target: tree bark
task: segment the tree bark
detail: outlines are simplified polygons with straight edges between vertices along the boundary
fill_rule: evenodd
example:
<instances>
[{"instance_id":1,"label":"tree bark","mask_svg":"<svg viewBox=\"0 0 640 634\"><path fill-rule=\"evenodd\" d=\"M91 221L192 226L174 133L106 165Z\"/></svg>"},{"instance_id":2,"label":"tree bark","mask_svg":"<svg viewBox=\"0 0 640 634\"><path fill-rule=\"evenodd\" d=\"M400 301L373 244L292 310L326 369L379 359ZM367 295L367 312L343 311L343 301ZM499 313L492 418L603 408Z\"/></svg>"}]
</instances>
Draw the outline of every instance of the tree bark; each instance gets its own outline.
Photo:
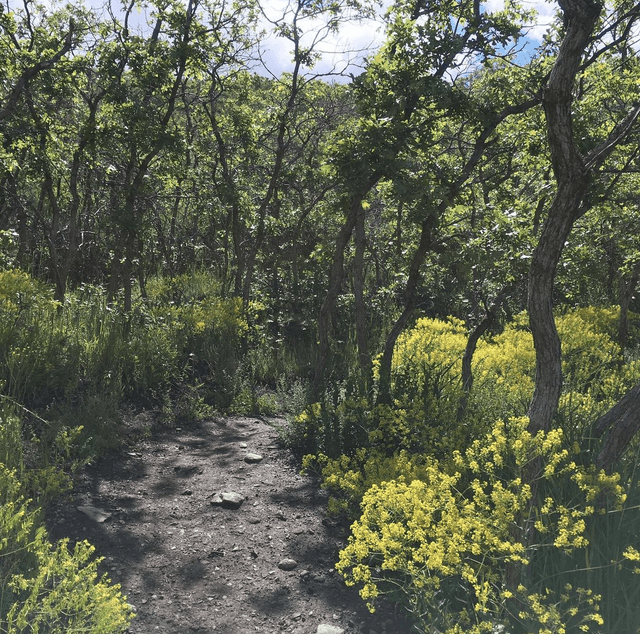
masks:
<instances>
[{"instance_id":1,"label":"tree bark","mask_svg":"<svg viewBox=\"0 0 640 634\"><path fill-rule=\"evenodd\" d=\"M361 376L365 386L369 385L371 370L371 360L368 349L367 328L367 313L364 298L364 257L366 237L365 232L365 211L362 204L356 214L355 231L355 253L353 277L356 318L356 335Z\"/></svg>"},{"instance_id":2,"label":"tree bark","mask_svg":"<svg viewBox=\"0 0 640 634\"><path fill-rule=\"evenodd\" d=\"M361 209L363 199L374 183L361 194L354 194L349 201L349 210L345 221L337 237L334 255L329 277L329 283L326 296L319 313L318 320L318 355L315 368L312 392L314 399L319 399L324 389L325 383L325 375L330 353L330 341L331 325L335 311L335 306L340 290L344 276L344 254L356 224L356 218Z\"/></svg>"},{"instance_id":3,"label":"tree bark","mask_svg":"<svg viewBox=\"0 0 640 634\"><path fill-rule=\"evenodd\" d=\"M412 259L404 295L404 310L394 324L386 339L380 363L380 374L377 400L377 404L391 404L391 368L394 348L398 338L406 326L416 306L416 294L420 278L420 269L426 257L434 242L433 233L437 223L437 217L429 214L422 222L420 241Z\"/></svg>"},{"instance_id":4,"label":"tree bark","mask_svg":"<svg viewBox=\"0 0 640 634\"><path fill-rule=\"evenodd\" d=\"M473 380L472 363L479 339L484 335L494 322L496 318L498 310L511 290L511 285L501 291L491 305L486 309L486 313L484 317L470 333L465 349L462 360L462 371L461 375L463 392L460 398L457 414L457 420L461 421L467 409L469 395L473 387Z\"/></svg>"},{"instance_id":5,"label":"tree bark","mask_svg":"<svg viewBox=\"0 0 640 634\"><path fill-rule=\"evenodd\" d=\"M574 142L572 123L572 96L574 84L584 52L601 11L601 5L590 0L565 0L559 3L565 15L566 33L542 98L546 119L547 133L554 173L557 184L557 191L543 226L538 245L533 254L529 277L528 308L536 355L536 378L534 394L528 412L531 430L549 429L557 409L562 387L561 348L553 314L553 288L556 271L566 240L574 223L587 209L582 205L589 180L589 171Z\"/></svg>"},{"instance_id":6,"label":"tree bark","mask_svg":"<svg viewBox=\"0 0 640 634\"><path fill-rule=\"evenodd\" d=\"M611 472L614 466L622 456L624 452L635 435L640 429L640 383L633 388L612 408L596 421L593 432L596 437L600 437L608 433L596 460L596 465L599 470L603 469L607 472Z\"/></svg>"}]
</instances>

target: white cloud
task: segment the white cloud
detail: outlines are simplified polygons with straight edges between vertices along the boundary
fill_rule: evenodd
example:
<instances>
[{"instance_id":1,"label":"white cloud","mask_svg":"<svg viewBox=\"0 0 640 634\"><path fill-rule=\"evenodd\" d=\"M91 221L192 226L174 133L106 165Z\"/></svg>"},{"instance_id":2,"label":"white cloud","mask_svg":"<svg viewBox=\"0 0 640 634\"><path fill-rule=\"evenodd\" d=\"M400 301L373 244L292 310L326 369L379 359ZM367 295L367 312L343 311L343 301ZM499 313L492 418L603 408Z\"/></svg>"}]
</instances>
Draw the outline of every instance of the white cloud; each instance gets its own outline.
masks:
<instances>
[{"instance_id":1,"label":"white cloud","mask_svg":"<svg viewBox=\"0 0 640 634\"><path fill-rule=\"evenodd\" d=\"M379 48L384 39L383 26L380 20L369 19L363 20L350 19L345 21L337 33L327 32L325 20L317 19L305 19L298 24L304 33L301 42L303 46L312 46L317 53L321 54L321 58L312 69L312 73L331 73L340 72L360 74L364 58ZM262 44L263 58L269 72L278 75L293 68L293 44L284 37L277 37L272 32ZM280 0L272 0L265 9L266 16L272 22L281 19L288 6ZM269 31L272 27L265 19L265 28Z\"/></svg>"},{"instance_id":2,"label":"white cloud","mask_svg":"<svg viewBox=\"0 0 640 634\"><path fill-rule=\"evenodd\" d=\"M558 9L557 2L544 1L524 2L525 6L535 9L537 16L535 22L528 31L528 38L539 44L542 40L544 35L549 27L553 22Z\"/></svg>"},{"instance_id":3,"label":"white cloud","mask_svg":"<svg viewBox=\"0 0 640 634\"><path fill-rule=\"evenodd\" d=\"M323 51L322 60L314 67L313 72L321 73L346 68L348 73L359 74L363 59L377 50L384 40L384 28L381 19L348 22L343 25L338 34L330 34L317 49ZM292 68L292 45L285 39L270 35L263 44L264 59L271 73L277 75ZM558 4L550 0L525 0L524 5L536 10L537 18L526 28L527 38L534 47L540 43L547 29L554 19ZM291 0L291 4L286 0L266 0L265 11L271 20L281 18L285 10L297 1ZM318 20L314 22L308 21L304 22L304 28L308 35L303 42L309 43L311 38L322 26L322 22ZM487 0L483 5L487 11L493 12L504 8L504 0ZM389 3L385 0L385 10Z\"/></svg>"}]
</instances>

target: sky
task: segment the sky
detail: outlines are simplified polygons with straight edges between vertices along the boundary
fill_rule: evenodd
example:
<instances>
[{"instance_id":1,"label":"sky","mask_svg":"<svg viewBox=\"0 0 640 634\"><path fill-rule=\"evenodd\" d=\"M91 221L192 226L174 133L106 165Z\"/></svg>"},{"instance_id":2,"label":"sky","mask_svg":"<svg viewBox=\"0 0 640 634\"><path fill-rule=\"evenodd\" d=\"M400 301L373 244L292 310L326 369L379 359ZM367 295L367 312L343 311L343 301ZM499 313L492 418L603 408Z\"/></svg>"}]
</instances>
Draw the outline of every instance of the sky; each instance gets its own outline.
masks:
<instances>
[{"instance_id":1,"label":"sky","mask_svg":"<svg viewBox=\"0 0 640 634\"><path fill-rule=\"evenodd\" d=\"M361 72L362 60L367 53L372 53L382 44L384 37L383 27L380 20L366 20L359 23L354 21L344 25L336 35L332 34L324 40L321 47L325 52L321 61L312 69L318 73L331 73L338 69L357 75ZM292 68L291 60L292 56L291 48L285 39L272 36L263 45L265 61L270 71L276 76ZM540 43L547 28L553 19L557 8L557 3L540 0L531 0L523 3L527 7L535 9L538 15L537 19L527 30L527 39L534 48ZM274 20L281 16L287 0L270 0L265 11L270 19ZM490 0L484 4L488 11L500 10L504 4L503 0ZM309 32L313 32L321 23L306 25Z\"/></svg>"},{"instance_id":2,"label":"sky","mask_svg":"<svg viewBox=\"0 0 640 634\"><path fill-rule=\"evenodd\" d=\"M312 73L331 75L342 71L346 76L360 74L364 57L373 53L383 43L384 33L381 20L370 20L354 21L343 24L338 33L329 33L317 49L323 51L322 59L313 69ZM270 35L262 45L263 57L268 73L278 76L292 68L292 53L290 44L286 39ZM552 1L538 0L522 0L523 4L536 10L538 17L528 30L527 39L531 48L539 44L557 9L557 3ZM295 4L297 0L262 0L266 17L273 21L281 18L290 1ZM504 0L486 0L483 4L487 11L500 10L504 5ZM303 28L310 34L317 33L322 24L318 22L303 22ZM87 5L98 8L104 5L105 0L83 0ZM64 4L65 0L41 0L44 4L53 5ZM21 5L23 0L0 0L10 5ZM113 7L118 6L120 0L112 0ZM387 7L391 0L381 0ZM144 23L144 15L139 15L139 21ZM265 28L269 29L269 25L265 18Z\"/></svg>"}]
</instances>

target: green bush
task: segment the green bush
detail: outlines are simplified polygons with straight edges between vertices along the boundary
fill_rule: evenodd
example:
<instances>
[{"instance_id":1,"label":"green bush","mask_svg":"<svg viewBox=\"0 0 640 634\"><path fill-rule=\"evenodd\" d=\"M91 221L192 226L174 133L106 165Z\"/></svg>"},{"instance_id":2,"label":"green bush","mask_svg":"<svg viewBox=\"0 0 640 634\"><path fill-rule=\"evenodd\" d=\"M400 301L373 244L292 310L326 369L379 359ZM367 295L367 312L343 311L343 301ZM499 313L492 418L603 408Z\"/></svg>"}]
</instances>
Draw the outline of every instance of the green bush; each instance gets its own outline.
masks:
<instances>
[{"instance_id":1,"label":"green bush","mask_svg":"<svg viewBox=\"0 0 640 634\"><path fill-rule=\"evenodd\" d=\"M0 389L17 401L30 406L42 407L57 403L90 403L98 395L105 405L108 398L117 406L105 408L110 411L116 409L124 398L140 399L150 404L163 402L167 394L182 393L185 385L206 382L210 388L210 398L225 406L233 399L230 377L236 372L247 328L238 299L220 299L216 282L206 273L195 273L170 280L153 280L149 283L148 299L137 298L131 313L124 313L117 302L110 303L103 288L85 285L70 293L63 304L54 301L52 291L21 271L0 271Z\"/></svg>"},{"instance_id":2,"label":"green bush","mask_svg":"<svg viewBox=\"0 0 640 634\"><path fill-rule=\"evenodd\" d=\"M615 599L616 589L629 581L621 570L640 571L637 567L640 555L633 546L621 545L618 560L604 562L613 596L601 597L585 582L590 580L583 567L574 567L576 558L587 558L599 545L598 527L608 512L620 512L626 499L617 474L609 475L578 465L560 430L532 435L527 430L528 419L522 418L496 424L490 434L472 444L465 452L456 452L448 463L426 458L419 467L407 471L407 462L397 470L405 473L371 486L362 499L362 516L352 525L352 535L336 566L350 585L356 584L373 612L376 597L390 591L414 615L420 631L453 634L476 634L499 631L547 634L559 632L599 632L604 622L600 601ZM562 576L549 566L548 560L564 560ZM589 573L602 575L602 570L588 566Z\"/></svg>"},{"instance_id":3,"label":"green bush","mask_svg":"<svg viewBox=\"0 0 640 634\"><path fill-rule=\"evenodd\" d=\"M63 540L54 545L49 542L44 528L39 524L39 513L31 509L20 493L21 487L15 472L0 463L0 629L3 634L33 634L40 632L55 634L107 634L125 631L134 615L120 592L119 586L111 584L106 577L100 577L97 568L100 560L93 558L94 549L86 541L78 542L70 552L67 540Z\"/></svg>"}]
</instances>

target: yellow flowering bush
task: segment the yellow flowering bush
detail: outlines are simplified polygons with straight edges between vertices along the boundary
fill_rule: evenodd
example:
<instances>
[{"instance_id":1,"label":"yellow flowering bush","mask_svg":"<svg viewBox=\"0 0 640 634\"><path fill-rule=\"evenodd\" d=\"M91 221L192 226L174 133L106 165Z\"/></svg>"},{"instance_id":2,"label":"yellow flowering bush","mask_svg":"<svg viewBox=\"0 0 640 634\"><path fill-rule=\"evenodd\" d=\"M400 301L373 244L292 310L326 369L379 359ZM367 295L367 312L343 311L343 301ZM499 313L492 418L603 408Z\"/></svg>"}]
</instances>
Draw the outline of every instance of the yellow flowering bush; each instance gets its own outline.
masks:
<instances>
[{"instance_id":1,"label":"yellow flowering bush","mask_svg":"<svg viewBox=\"0 0 640 634\"><path fill-rule=\"evenodd\" d=\"M424 630L459 634L476 634L494 631L497 623L535 633L565 632L575 625L584 631L601 621L597 600L586 588L560 592L535 576L539 551L552 550L561 557L589 547L588 523L597 515L606 499L611 508L620 508L626 499L618 477L578 465L560 430L530 434L526 417L496 423L491 432L445 462L431 458L416 459L401 452L396 456L395 474L389 458L386 474L378 473L379 483L371 485L362 498L360 518L353 524L351 536L336 566L349 585L359 584L361 596L373 611L376 597L392 591L401 598ZM347 487L350 480L355 492L362 488L364 475L345 470L340 486ZM631 562L636 552L628 550L627 557Z\"/></svg>"},{"instance_id":2,"label":"yellow flowering bush","mask_svg":"<svg viewBox=\"0 0 640 634\"><path fill-rule=\"evenodd\" d=\"M535 353L526 313L521 313L498 334L486 336L479 341L472 363L474 384L465 409L461 410L462 384L461 369L468 333L465 324L457 319L419 319L414 327L399 337L392 361L392 406L373 405L367 398L342 396L337 402L327 399L309 408L292 423L289 438L291 446L301 454L325 454L324 467L327 474L340 474L340 465L331 461L343 454L349 458L349 471L368 471L373 461L384 460L402 450L442 458L490 430L494 421L520 415L527 410L534 390ZM581 442L591 424L640 379L640 360L625 362L623 352L614 340L619 309L610 308L579 308L558 316L557 323L563 347L563 370L566 380L556 420L571 441ZM368 447L366 461L357 457L358 447ZM373 372L377 377L377 360Z\"/></svg>"},{"instance_id":3,"label":"yellow flowering bush","mask_svg":"<svg viewBox=\"0 0 640 634\"><path fill-rule=\"evenodd\" d=\"M346 512L348 516L355 517L360 507L360 503L366 493L373 486L392 480L403 482L424 478L430 461L423 455L411 453L404 449L389 456L379 448L368 449L360 448L350 457L343 455L336 459L332 459L321 453L317 455L306 455L303 459L303 467L308 468L320 465L322 469L323 486L331 491L332 495L329 500L329 511L336 514Z\"/></svg>"},{"instance_id":4,"label":"yellow flowering bush","mask_svg":"<svg viewBox=\"0 0 640 634\"><path fill-rule=\"evenodd\" d=\"M112 585L108 579L99 575L97 568L100 561L94 557L94 549L86 541L80 542L70 551L66 540L51 545L43 528L38 523L39 512L30 508L28 503L20 494L21 486L15 472L0 464L0 631L6 634L17 634L29 632L49 632L53 634L114 634L126 630L133 616L132 609L121 594L119 585Z\"/></svg>"},{"instance_id":5,"label":"yellow flowering bush","mask_svg":"<svg viewBox=\"0 0 640 634\"><path fill-rule=\"evenodd\" d=\"M460 381L462 357L466 346L468 333L464 322L454 317L450 317L445 320L424 318L418 320L414 327L399 337L394 352L392 363L393 392L397 400L403 403L417 402L423 405L423 409L435 420L455 418L461 387Z\"/></svg>"}]
</instances>

